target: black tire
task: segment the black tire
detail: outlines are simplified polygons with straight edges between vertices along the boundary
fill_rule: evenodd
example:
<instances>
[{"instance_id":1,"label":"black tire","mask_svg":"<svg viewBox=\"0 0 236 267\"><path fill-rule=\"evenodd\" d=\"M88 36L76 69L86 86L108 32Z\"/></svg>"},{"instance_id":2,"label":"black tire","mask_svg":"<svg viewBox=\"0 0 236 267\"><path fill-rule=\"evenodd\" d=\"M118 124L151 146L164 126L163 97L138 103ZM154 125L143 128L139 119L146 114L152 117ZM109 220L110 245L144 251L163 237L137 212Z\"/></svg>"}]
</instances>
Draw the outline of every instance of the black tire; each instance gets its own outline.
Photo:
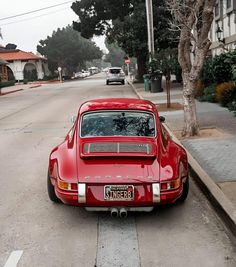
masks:
<instances>
[{"instance_id":1,"label":"black tire","mask_svg":"<svg viewBox=\"0 0 236 267\"><path fill-rule=\"evenodd\" d=\"M125 83L124 79L122 82L122 85L126 84Z\"/></svg>"},{"instance_id":2,"label":"black tire","mask_svg":"<svg viewBox=\"0 0 236 267\"><path fill-rule=\"evenodd\" d=\"M181 197L179 199L180 202L184 202L187 198L189 190L189 176L187 176L187 178L184 184L183 185L183 191Z\"/></svg>"},{"instance_id":3,"label":"black tire","mask_svg":"<svg viewBox=\"0 0 236 267\"><path fill-rule=\"evenodd\" d=\"M106 85L109 85L109 81L106 81Z\"/></svg>"},{"instance_id":4,"label":"black tire","mask_svg":"<svg viewBox=\"0 0 236 267\"><path fill-rule=\"evenodd\" d=\"M52 202L59 203L61 202L59 198L56 196L55 192L54 187L51 182L49 173L48 171L47 182L47 186L48 194L49 198Z\"/></svg>"}]
</instances>

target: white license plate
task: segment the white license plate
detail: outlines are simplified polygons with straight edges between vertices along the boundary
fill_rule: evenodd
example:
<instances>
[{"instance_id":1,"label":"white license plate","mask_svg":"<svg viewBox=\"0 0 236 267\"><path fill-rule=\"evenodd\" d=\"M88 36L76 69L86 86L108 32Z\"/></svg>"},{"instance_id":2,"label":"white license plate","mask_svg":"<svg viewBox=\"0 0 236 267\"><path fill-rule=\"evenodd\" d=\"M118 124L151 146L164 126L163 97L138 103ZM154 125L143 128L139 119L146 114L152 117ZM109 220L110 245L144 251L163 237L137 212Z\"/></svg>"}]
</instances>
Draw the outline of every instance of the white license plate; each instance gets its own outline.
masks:
<instances>
[{"instance_id":1,"label":"white license plate","mask_svg":"<svg viewBox=\"0 0 236 267\"><path fill-rule=\"evenodd\" d=\"M110 201L132 201L134 198L134 186L132 185L105 185L104 188L104 199Z\"/></svg>"}]
</instances>

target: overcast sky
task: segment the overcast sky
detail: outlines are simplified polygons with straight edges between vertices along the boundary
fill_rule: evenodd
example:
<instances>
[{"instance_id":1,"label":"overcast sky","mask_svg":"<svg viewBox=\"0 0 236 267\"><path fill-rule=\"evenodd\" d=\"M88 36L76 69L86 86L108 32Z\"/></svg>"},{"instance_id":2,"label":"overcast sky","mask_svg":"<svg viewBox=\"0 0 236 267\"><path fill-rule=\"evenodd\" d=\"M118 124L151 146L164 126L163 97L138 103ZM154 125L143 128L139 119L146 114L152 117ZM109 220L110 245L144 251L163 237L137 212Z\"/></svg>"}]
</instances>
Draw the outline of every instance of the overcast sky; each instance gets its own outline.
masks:
<instances>
[{"instance_id":1,"label":"overcast sky","mask_svg":"<svg viewBox=\"0 0 236 267\"><path fill-rule=\"evenodd\" d=\"M67 0L0 0L0 26L3 39L0 38L0 44L3 45L10 43L16 44L18 49L30 52L31 51L35 53L37 45L41 39L46 39L47 36L51 36L53 31L72 23L73 19L75 21L79 18L70 7L72 2L70 3L30 14L2 20L4 18L51 6L67 2L69 1ZM101 49L105 49L104 38L101 37L93 39Z\"/></svg>"}]
</instances>

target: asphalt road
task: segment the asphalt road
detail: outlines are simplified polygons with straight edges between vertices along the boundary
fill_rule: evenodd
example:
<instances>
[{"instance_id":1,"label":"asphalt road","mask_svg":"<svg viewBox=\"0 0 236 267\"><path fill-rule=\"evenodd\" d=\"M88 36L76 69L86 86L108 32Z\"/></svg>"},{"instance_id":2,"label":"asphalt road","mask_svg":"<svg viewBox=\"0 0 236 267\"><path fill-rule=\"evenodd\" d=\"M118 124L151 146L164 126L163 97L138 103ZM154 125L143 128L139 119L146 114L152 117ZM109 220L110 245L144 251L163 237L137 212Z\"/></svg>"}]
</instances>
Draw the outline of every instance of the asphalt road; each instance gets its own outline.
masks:
<instances>
[{"instance_id":1,"label":"asphalt road","mask_svg":"<svg viewBox=\"0 0 236 267\"><path fill-rule=\"evenodd\" d=\"M115 266L134 267L198 266L231 267L236 266L236 250L226 231L204 196L191 180L189 197L184 204L176 204L170 207L160 208L151 213L132 214L126 219L115 219L104 213L91 213L79 208L51 203L47 196L46 185L46 178L49 153L54 146L61 142L71 126L70 117L76 114L79 106L84 101L95 98L112 97L137 97L128 85L112 85L106 86L103 75L96 75L85 80L49 85L22 91L0 97L0 225L0 266L9 267L42 267L94 266L101 267Z\"/></svg>"}]
</instances>

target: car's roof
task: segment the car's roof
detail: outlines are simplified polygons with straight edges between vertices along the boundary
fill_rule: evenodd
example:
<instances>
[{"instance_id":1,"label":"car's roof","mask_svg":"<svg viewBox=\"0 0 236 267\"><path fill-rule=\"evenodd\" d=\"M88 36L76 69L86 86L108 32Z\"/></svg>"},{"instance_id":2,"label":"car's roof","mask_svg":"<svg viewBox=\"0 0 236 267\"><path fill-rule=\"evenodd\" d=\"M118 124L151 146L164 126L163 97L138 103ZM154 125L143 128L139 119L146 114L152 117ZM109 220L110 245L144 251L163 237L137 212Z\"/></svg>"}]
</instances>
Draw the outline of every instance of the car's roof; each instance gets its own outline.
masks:
<instances>
[{"instance_id":1,"label":"car's roof","mask_svg":"<svg viewBox=\"0 0 236 267\"><path fill-rule=\"evenodd\" d=\"M111 67L108 69L121 69L121 67Z\"/></svg>"},{"instance_id":2,"label":"car's roof","mask_svg":"<svg viewBox=\"0 0 236 267\"><path fill-rule=\"evenodd\" d=\"M88 112L88 111L109 110L120 110L118 109L125 110L139 110L144 111L155 112L157 111L155 105L151 102L147 100L144 100L132 98L107 98L105 99L96 99L88 101L82 104L80 108L80 113Z\"/></svg>"}]
</instances>

